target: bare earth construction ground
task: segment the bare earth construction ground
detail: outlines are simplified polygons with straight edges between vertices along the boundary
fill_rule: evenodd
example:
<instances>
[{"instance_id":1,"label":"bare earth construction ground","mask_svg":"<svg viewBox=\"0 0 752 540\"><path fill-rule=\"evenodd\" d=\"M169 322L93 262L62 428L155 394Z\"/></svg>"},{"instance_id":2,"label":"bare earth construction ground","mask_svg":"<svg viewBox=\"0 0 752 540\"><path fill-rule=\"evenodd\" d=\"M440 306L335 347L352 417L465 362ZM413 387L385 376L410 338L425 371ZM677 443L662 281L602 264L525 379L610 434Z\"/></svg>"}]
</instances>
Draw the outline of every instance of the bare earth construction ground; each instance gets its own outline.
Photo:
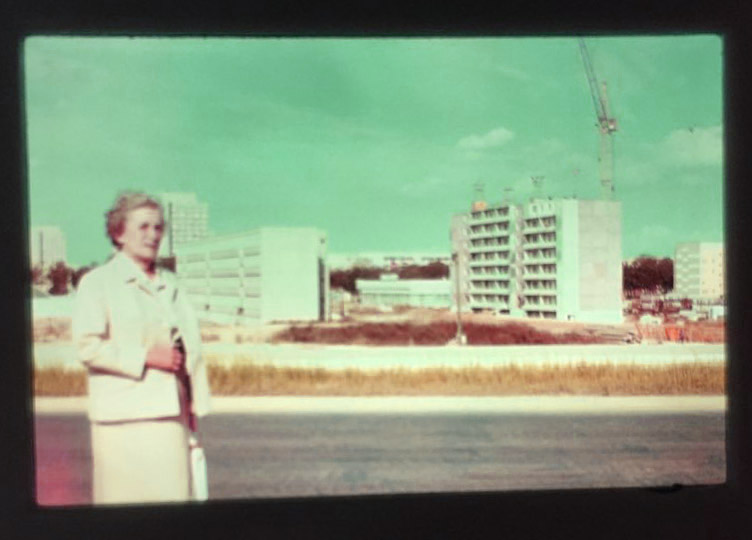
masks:
<instances>
[{"instance_id":1,"label":"bare earth construction ground","mask_svg":"<svg viewBox=\"0 0 752 540\"><path fill-rule=\"evenodd\" d=\"M404 309L389 312L353 311L347 321L318 323L284 323L238 328L203 325L204 355L208 359L213 392L223 395L486 395L545 394L647 395L654 394L724 394L725 360L722 343L699 343L634 344L635 337L643 334L635 324L600 325L561 321L513 319L482 314L465 315L463 325L471 345L459 347L452 342L457 329L451 313L446 310ZM78 364L70 337L69 318L35 320L35 388L38 395L84 395L85 380ZM707 324L703 335L720 334L718 325Z\"/></svg>"}]
</instances>

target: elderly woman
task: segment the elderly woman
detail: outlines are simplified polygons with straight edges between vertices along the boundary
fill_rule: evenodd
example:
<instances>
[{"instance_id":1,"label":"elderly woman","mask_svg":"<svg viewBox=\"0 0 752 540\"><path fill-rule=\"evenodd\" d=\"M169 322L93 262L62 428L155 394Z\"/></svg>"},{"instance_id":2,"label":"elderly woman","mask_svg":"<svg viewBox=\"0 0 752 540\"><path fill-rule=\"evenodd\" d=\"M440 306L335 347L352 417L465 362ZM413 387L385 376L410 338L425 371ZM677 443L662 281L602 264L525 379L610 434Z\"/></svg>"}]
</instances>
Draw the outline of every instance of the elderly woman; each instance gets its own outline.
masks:
<instances>
[{"instance_id":1,"label":"elderly woman","mask_svg":"<svg viewBox=\"0 0 752 540\"><path fill-rule=\"evenodd\" d=\"M93 499L96 504L183 501L191 499L189 437L197 416L205 415L208 409L209 393L206 368L200 354L200 335L197 321L186 297L175 285L171 275L157 269L155 264L164 228L162 207L156 200L142 193L127 193L119 196L106 217L106 231L117 251L108 262L85 275L78 286L73 322L73 336L81 360L88 371L89 405L93 462Z\"/></svg>"}]
</instances>

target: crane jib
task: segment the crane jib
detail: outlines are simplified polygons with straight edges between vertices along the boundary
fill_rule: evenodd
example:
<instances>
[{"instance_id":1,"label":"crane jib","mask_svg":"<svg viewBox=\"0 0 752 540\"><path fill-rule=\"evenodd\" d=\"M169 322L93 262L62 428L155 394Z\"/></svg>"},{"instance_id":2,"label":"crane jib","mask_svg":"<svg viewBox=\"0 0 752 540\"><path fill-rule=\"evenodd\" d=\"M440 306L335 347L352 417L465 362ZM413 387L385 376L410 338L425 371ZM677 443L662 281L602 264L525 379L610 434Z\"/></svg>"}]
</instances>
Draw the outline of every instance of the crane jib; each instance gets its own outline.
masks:
<instances>
[{"instance_id":1,"label":"crane jib","mask_svg":"<svg viewBox=\"0 0 752 540\"><path fill-rule=\"evenodd\" d=\"M584 39L578 38L579 47L583 61L591 95L596 113L597 124L600 134L600 147L599 156L602 196L608 200L613 192L613 142L612 134L618 129L616 119L611 117L609 108L606 83L602 83L600 90Z\"/></svg>"}]
</instances>

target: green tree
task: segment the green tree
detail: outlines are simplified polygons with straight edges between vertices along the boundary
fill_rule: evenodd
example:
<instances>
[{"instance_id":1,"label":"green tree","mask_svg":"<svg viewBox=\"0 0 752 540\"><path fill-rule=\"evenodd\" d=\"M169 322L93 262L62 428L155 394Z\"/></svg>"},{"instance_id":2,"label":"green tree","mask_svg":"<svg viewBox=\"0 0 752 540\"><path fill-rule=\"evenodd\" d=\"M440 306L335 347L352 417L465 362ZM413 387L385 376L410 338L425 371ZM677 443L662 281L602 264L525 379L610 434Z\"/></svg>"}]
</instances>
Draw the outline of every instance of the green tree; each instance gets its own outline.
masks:
<instances>
[{"instance_id":1,"label":"green tree","mask_svg":"<svg viewBox=\"0 0 752 540\"><path fill-rule=\"evenodd\" d=\"M343 289L355 294L357 293L355 283L357 279L379 279L383 273L388 273L388 271L382 268L363 266L356 266L356 267L344 270L335 270L330 272L330 288L336 288ZM400 268L396 272L399 279L440 279L447 278L449 274L449 268L446 264L439 262L434 262L426 265L410 265Z\"/></svg>"},{"instance_id":2,"label":"green tree","mask_svg":"<svg viewBox=\"0 0 752 540\"><path fill-rule=\"evenodd\" d=\"M48 271L47 276L52 285L48 292L53 295L64 295L68 293L68 283L71 277L72 270L61 261L52 266Z\"/></svg>"},{"instance_id":3,"label":"green tree","mask_svg":"<svg viewBox=\"0 0 752 540\"><path fill-rule=\"evenodd\" d=\"M38 285L42 283L44 275L42 268L38 265L34 265L31 269L31 278L32 284Z\"/></svg>"},{"instance_id":4,"label":"green tree","mask_svg":"<svg viewBox=\"0 0 752 540\"><path fill-rule=\"evenodd\" d=\"M176 256L166 257L158 257L156 261L156 267L162 269L167 270L173 273L177 272L176 271Z\"/></svg>"},{"instance_id":5,"label":"green tree","mask_svg":"<svg viewBox=\"0 0 752 540\"><path fill-rule=\"evenodd\" d=\"M381 275L384 271L382 269L373 267L356 267L345 270L335 270L330 273L330 288L336 288L343 289L355 294L357 293L355 285L356 279L379 279Z\"/></svg>"},{"instance_id":6,"label":"green tree","mask_svg":"<svg viewBox=\"0 0 752 540\"><path fill-rule=\"evenodd\" d=\"M398 269L398 275L400 279L441 279L448 278L449 274L449 267L445 264L437 261L426 265L411 265Z\"/></svg>"},{"instance_id":7,"label":"green tree","mask_svg":"<svg viewBox=\"0 0 752 540\"><path fill-rule=\"evenodd\" d=\"M659 277L659 286L664 294L674 289L674 264L672 259L668 258L663 258L657 262L657 270Z\"/></svg>"},{"instance_id":8,"label":"green tree","mask_svg":"<svg viewBox=\"0 0 752 540\"><path fill-rule=\"evenodd\" d=\"M673 261L669 258L658 258L642 255L630 263L623 263L623 287L625 292L629 295L633 295L641 293L659 293L664 294L673 289Z\"/></svg>"}]
</instances>

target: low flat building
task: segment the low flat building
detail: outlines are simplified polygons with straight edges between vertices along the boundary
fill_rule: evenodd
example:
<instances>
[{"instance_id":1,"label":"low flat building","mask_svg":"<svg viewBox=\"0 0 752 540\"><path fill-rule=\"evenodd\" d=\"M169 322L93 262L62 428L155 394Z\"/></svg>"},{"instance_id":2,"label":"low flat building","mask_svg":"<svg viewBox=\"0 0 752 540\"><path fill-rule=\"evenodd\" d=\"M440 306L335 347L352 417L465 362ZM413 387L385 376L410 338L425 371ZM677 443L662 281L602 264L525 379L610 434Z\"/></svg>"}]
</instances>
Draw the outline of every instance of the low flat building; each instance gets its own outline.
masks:
<instances>
[{"instance_id":1,"label":"low flat building","mask_svg":"<svg viewBox=\"0 0 752 540\"><path fill-rule=\"evenodd\" d=\"M245 232L211 237L176 245L176 277L194 306L200 319L219 323L240 325L292 320L299 321L325 320L328 312L329 279L326 263L327 238L323 231L312 228L263 227Z\"/></svg>"},{"instance_id":2,"label":"low flat building","mask_svg":"<svg viewBox=\"0 0 752 540\"><path fill-rule=\"evenodd\" d=\"M377 280L357 279L356 286L362 306L380 307L407 306L414 307L451 308L451 281L447 279L430 280L416 279L398 279L396 275L386 274Z\"/></svg>"},{"instance_id":3,"label":"low flat building","mask_svg":"<svg viewBox=\"0 0 752 540\"><path fill-rule=\"evenodd\" d=\"M331 254L328 258L329 264L331 269L343 270L358 267L373 267L387 269L396 269L412 265L424 266L432 263L439 262L448 265L451 263L451 257L448 253L408 252L363 252L354 254Z\"/></svg>"}]
</instances>

